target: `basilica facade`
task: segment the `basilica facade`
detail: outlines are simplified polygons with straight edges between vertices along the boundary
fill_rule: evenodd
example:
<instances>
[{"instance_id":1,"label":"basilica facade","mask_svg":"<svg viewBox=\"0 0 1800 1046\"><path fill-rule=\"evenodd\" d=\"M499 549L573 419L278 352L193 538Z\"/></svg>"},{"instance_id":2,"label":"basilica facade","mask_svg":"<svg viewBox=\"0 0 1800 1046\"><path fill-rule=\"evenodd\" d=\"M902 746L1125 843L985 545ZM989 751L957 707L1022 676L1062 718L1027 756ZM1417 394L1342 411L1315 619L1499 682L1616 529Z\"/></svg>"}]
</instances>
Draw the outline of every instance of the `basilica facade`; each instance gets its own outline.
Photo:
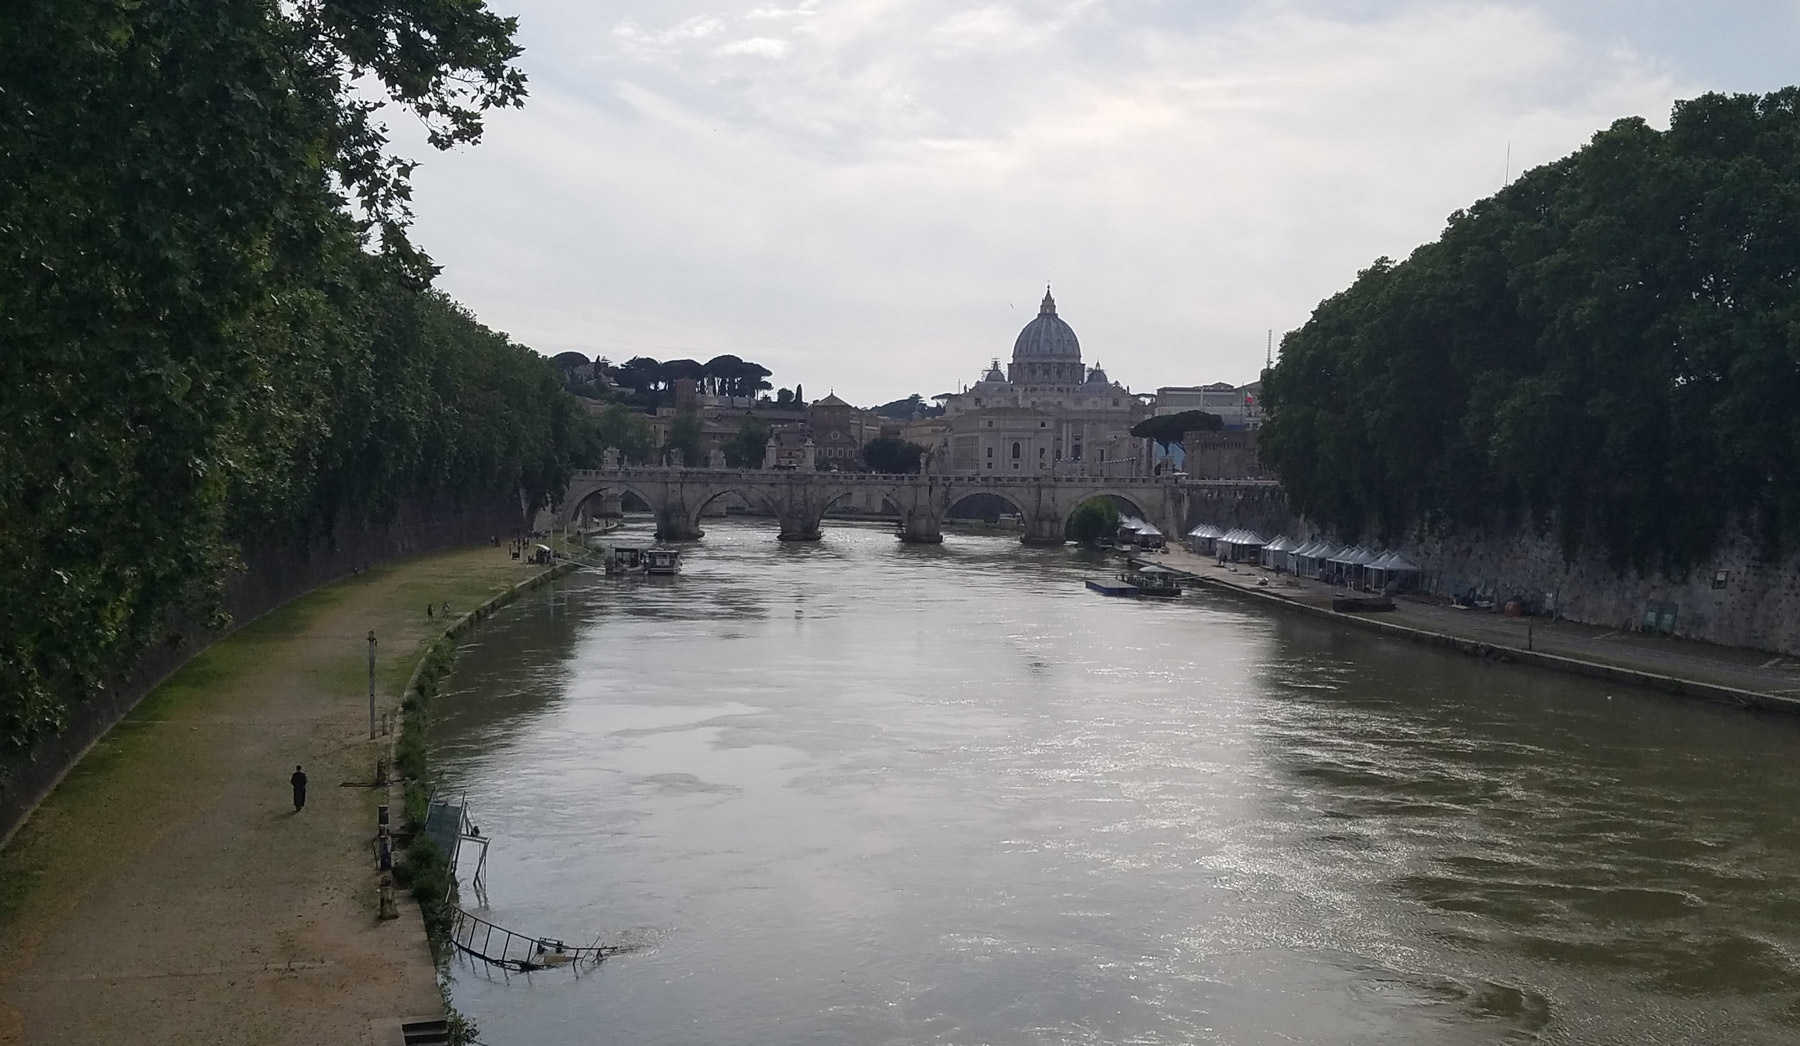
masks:
<instances>
[{"instance_id":1,"label":"basilica facade","mask_svg":"<svg viewBox=\"0 0 1800 1046\"><path fill-rule=\"evenodd\" d=\"M966 475L1140 475L1147 469L1146 441L1130 436L1129 430L1152 413L1150 400L1111 380L1098 365L1088 368L1082 361L1079 341L1071 326L1056 313L1056 303L1047 288L1038 315L1021 330L1004 374L997 357L978 381L959 392L938 397L946 410L931 426L931 467L936 471Z\"/></svg>"}]
</instances>

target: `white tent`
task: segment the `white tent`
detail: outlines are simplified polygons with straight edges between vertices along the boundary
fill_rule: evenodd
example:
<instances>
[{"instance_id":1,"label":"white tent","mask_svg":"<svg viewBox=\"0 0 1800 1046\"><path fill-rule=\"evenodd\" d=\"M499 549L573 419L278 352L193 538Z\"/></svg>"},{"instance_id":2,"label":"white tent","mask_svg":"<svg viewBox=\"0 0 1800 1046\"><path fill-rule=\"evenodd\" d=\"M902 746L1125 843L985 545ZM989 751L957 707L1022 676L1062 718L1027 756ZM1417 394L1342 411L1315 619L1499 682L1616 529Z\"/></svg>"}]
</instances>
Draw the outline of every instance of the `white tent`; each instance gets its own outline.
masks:
<instances>
[{"instance_id":1,"label":"white tent","mask_svg":"<svg viewBox=\"0 0 1800 1046\"><path fill-rule=\"evenodd\" d=\"M1229 560L1236 561L1256 557L1260 549L1266 542L1261 536L1247 529L1233 529L1217 540L1217 545L1222 546L1221 551Z\"/></svg>"},{"instance_id":2,"label":"white tent","mask_svg":"<svg viewBox=\"0 0 1800 1046\"><path fill-rule=\"evenodd\" d=\"M1260 555L1263 567L1280 571L1292 570L1292 551L1299 546L1284 536L1277 536L1262 547Z\"/></svg>"},{"instance_id":3,"label":"white tent","mask_svg":"<svg viewBox=\"0 0 1800 1046\"><path fill-rule=\"evenodd\" d=\"M1214 551L1214 544L1218 538L1222 537L1224 532L1209 524L1199 524L1187 533L1188 545L1194 553L1202 555L1211 555Z\"/></svg>"}]
</instances>

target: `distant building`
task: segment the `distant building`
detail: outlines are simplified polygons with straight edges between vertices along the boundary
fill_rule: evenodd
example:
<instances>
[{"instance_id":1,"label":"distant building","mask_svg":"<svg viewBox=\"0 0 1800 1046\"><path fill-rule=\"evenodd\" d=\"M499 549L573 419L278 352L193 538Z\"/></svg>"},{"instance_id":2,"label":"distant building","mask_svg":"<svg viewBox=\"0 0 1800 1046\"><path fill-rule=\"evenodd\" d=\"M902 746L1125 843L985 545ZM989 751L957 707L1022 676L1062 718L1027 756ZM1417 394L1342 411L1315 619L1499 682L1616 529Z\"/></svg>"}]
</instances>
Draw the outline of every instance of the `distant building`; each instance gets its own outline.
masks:
<instances>
[{"instance_id":1,"label":"distant building","mask_svg":"<svg viewBox=\"0 0 1800 1046\"><path fill-rule=\"evenodd\" d=\"M978 381L960 392L935 397L946 409L937 426L915 423L907 429L919 435L936 432L931 468L962 474L1021 474L1037 472L1080 475L1139 474L1148 468L1144 441L1128 435L1131 428L1150 414L1150 406L1127 388L1111 381L1098 365L1088 369L1082 362L1079 340L1069 324L1057 315L1055 301L1047 289L1038 315L1022 329L1015 342L1012 360L1004 374L996 358Z\"/></svg>"},{"instance_id":2,"label":"distant building","mask_svg":"<svg viewBox=\"0 0 1800 1046\"><path fill-rule=\"evenodd\" d=\"M1223 382L1202 386L1170 386L1156 389L1154 414L1161 416L1197 410L1220 416L1225 429L1254 429L1259 427L1263 416L1260 405L1261 381L1241 386Z\"/></svg>"}]
</instances>

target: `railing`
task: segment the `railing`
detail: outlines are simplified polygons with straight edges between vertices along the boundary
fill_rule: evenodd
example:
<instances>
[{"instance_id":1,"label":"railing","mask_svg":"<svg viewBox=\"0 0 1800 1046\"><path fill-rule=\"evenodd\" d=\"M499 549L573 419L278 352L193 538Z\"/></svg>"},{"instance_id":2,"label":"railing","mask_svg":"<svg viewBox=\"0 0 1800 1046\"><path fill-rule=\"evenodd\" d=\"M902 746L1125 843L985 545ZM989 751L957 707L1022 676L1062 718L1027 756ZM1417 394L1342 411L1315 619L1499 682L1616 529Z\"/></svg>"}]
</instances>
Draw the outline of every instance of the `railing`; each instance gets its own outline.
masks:
<instances>
[{"instance_id":1,"label":"railing","mask_svg":"<svg viewBox=\"0 0 1800 1046\"><path fill-rule=\"evenodd\" d=\"M522 935L458 908L454 914L451 931L452 942L458 950L474 958L506 969L523 972L566 967L578 970L584 965L592 966L623 950L617 946L595 944L583 947L571 946L557 939Z\"/></svg>"}]
</instances>

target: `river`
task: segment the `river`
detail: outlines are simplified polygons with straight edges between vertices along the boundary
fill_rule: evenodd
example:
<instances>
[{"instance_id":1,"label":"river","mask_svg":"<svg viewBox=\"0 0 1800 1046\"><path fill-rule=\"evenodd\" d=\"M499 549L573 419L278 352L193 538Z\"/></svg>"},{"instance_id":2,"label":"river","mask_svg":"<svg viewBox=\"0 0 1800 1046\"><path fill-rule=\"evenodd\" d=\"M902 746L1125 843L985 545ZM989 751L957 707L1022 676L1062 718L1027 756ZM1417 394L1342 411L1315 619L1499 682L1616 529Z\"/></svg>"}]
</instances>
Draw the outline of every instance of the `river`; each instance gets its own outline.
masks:
<instances>
[{"instance_id":1,"label":"river","mask_svg":"<svg viewBox=\"0 0 1800 1046\"><path fill-rule=\"evenodd\" d=\"M1800 725L1426 649L1200 592L1169 603L1105 599L1081 586L1106 568L1072 550L1028 550L1007 536L949 535L941 547L902 546L886 528L828 524L820 544L780 545L768 521L712 522L678 578L629 580L582 574L506 609L472 638L434 715L435 766L492 839L483 916L527 933L632 945L590 973L499 974L455 964L453 996L491 1046L586 1044L1169 1043L1792 1043L1800 1039Z\"/></svg>"}]
</instances>

